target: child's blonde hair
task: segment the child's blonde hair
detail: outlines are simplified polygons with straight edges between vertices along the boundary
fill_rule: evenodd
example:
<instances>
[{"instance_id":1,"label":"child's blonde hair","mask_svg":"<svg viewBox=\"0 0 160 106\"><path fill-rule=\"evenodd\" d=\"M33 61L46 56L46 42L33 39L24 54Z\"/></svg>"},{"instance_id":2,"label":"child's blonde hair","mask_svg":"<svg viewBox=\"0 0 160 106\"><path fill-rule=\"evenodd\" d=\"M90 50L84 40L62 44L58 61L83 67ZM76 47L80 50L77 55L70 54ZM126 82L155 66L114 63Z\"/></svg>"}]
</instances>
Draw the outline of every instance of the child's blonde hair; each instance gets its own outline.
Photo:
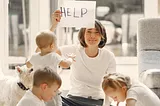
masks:
<instances>
[{"instance_id":1,"label":"child's blonde hair","mask_svg":"<svg viewBox=\"0 0 160 106\"><path fill-rule=\"evenodd\" d=\"M129 89L131 85L131 81L129 76L126 76L119 73L111 73L113 74L109 74L105 76L104 77L102 84L102 87L104 91L109 87L114 88L112 89L122 88L124 86L128 87L126 88Z\"/></svg>"},{"instance_id":2,"label":"child's blonde hair","mask_svg":"<svg viewBox=\"0 0 160 106\"><path fill-rule=\"evenodd\" d=\"M33 86L39 87L41 84L46 83L49 87L53 85L53 83L57 83L59 86L60 87L62 83L62 81L60 77L55 71L48 67L44 67L46 68L41 68L35 71L33 75Z\"/></svg>"},{"instance_id":3,"label":"child's blonde hair","mask_svg":"<svg viewBox=\"0 0 160 106\"><path fill-rule=\"evenodd\" d=\"M53 42L56 46L56 39L57 41L56 37L53 32L49 31L41 31L41 32L37 34L36 41L36 43L39 49L43 49L48 47L48 46L53 44Z\"/></svg>"}]
</instances>

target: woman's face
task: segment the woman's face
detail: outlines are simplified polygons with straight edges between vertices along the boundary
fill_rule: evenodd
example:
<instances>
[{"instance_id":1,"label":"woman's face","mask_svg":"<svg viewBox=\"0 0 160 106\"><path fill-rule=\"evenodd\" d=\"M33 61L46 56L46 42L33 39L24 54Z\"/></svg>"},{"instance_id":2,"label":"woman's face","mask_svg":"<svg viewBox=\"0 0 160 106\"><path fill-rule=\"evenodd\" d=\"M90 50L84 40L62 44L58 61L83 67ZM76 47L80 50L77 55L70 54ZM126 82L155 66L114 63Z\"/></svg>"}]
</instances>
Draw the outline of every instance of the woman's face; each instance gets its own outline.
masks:
<instances>
[{"instance_id":1,"label":"woman's face","mask_svg":"<svg viewBox=\"0 0 160 106\"><path fill-rule=\"evenodd\" d=\"M105 89L105 94L113 99L114 101L121 102L125 101L126 97L126 91L127 91L126 87L125 87L114 89L110 87L107 87L106 91Z\"/></svg>"},{"instance_id":2,"label":"woman's face","mask_svg":"<svg viewBox=\"0 0 160 106\"><path fill-rule=\"evenodd\" d=\"M86 27L84 38L85 39L85 43L86 43L88 47L93 46L99 47L98 46L101 40L101 36L97 29L95 28L91 28L87 29Z\"/></svg>"}]
</instances>

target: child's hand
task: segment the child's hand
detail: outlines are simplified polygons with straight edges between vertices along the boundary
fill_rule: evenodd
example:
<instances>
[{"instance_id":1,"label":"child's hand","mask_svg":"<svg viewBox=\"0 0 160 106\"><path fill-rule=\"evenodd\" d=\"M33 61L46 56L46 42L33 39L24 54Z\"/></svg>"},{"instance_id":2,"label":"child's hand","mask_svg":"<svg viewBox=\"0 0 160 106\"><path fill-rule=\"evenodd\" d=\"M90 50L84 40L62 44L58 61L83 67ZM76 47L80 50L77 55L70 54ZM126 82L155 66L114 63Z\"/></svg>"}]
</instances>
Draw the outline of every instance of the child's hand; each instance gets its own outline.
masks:
<instances>
[{"instance_id":1,"label":"child's hand","mask_svg":"<svg viewBox=\"0 0 160 106\"><path fill-rule=\"evenodd\" d=\"M71 54L66 54L68 58L72 58L72 59L75 63L75 59L76 55L73 53L69 53Z\"/></svg>"}]
</instances>

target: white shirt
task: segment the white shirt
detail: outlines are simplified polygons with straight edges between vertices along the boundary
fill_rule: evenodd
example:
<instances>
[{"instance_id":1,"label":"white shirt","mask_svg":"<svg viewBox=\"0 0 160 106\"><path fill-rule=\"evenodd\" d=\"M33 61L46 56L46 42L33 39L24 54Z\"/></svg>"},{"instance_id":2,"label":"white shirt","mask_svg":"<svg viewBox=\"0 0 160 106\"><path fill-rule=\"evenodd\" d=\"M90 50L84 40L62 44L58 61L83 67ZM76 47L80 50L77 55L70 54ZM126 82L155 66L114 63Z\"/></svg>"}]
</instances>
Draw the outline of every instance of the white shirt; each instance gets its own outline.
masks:
<instances>
[{"instance_id":1,"label":"white shirt","mask_svg":"<svg viewBox=\"0 0 160 106\"><path fill-rule=\"evenodd\" d=\"M29 90L28 91L27 90L25 94L16 106L45 106L45 105L44 101L41 100L36 96Z\"/></svg>"},{"instance_id":2,"label":"white shirt","mask_svg":"<svg viewBox=\"0 0 160 106\"><path fill-rule=\"evenodd\" d=\"M96 57L92 58L88 57L85 52L83 47L82 47L79 45L67 45L69 46L64 46L59 49L64 57L66 55L64 54L73 53L76 55L75 61L71 66L71 78L70 76L71 82L71 88L69 92L69 94L73 95L74 96L88 97L90 96L94 99L103 99L104 97L104 93L102 89L101 85L103 78L103 76L107 73L111 73L116 71L116 64L115 59L113 53L110 52L106 49L105 48L99 49L98 55Z\"/></svg>"},{"instance_id":3,"label":"white shirt","mask_svg":"<svg viewBox=\"0 0 160 106\"><path fill-rule=\"evenodd\" d=\"M62 61L62 57L56 53L54 52L50 52L52 53L49 53L45 55L41 56L40 53L37 53L33 55L32 56L29 61L33 66L33 69L36 70L40 68L42 68L46 67L46 66L51 68L52 69L57 72L57 67L58 67L60 62ZM56 106L62 106L61 99L60 95L56 95L56 97L54 97L52 101L56 100L55 101L57 102L55 103L59 105Z\"/></svg>"},{"instance_id":4,"label":"white shirt","mask_svg":"<svg viewBox=\"0 0 160 106\"><path fill-rule=\"evenodd\" d=\"M34 70L38 69L39 68L43 68L47 66L56 71L57 71L57 67L62 60L61 56L54 52L50 52L52 53L49 53L43 56L40 55L40 53L37 53L33 55L32 56L29 61L33 66Z\"/></svg>"},{"instance_id":5,"label":"white shirt","mask_svg":"<svg viewBox=\"0 0 160 106\"><path fill-rule=\"evenodd\" d=\"M141 83L137 81L133 81L131 87L127 92L127 98L125 99L135 99L137 101L135 106L160 106L160 100L156 94L151 91L148 87Z\"/></svg>"}]
</instances>

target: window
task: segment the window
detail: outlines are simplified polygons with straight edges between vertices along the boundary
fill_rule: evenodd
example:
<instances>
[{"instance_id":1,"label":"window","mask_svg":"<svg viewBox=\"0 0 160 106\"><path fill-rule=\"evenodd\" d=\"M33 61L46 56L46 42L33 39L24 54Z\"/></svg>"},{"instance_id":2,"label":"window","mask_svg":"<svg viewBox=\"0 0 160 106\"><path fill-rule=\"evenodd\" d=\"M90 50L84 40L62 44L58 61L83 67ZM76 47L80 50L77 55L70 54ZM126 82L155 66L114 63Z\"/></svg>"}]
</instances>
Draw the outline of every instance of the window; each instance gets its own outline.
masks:
<instances>
[{"instance_id":1,"label":"window","mask_svg":"<svg viewBox=\"0 0 160 106\"><path fill-rule=\"evenodd\" d=\"M9 45L9 56L20 56L27 57L29 53L29 35L28 37L29 29L29 0L9 0L8 11L8 17L9 25L8 23Z\"/></svg>"}]
</instances>

